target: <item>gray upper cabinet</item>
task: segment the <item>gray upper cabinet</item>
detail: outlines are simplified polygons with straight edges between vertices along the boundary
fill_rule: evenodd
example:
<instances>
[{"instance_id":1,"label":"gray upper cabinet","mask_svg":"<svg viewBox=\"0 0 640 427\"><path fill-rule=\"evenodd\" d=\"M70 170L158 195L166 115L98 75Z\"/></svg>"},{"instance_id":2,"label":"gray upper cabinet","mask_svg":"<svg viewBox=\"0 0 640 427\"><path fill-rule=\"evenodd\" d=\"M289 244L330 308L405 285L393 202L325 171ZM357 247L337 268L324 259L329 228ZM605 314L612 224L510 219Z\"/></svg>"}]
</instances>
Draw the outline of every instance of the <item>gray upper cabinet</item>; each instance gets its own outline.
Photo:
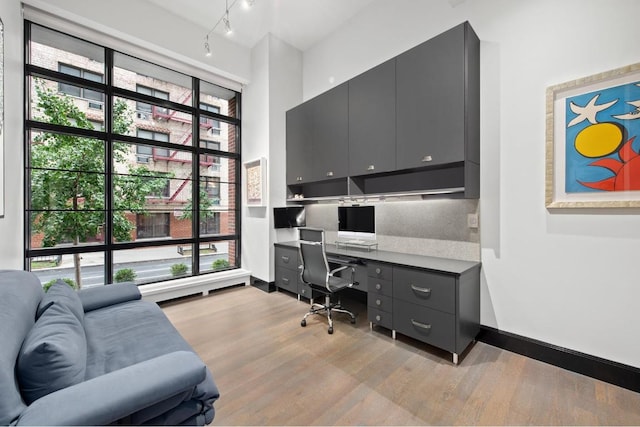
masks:
<instances>
[{"instance_id":1,"label":"gray upper cabinet","mask_svg":"<svg viewBox=\"0 0 640 427\"><path fill-rule=\"evenodd\" d=\"M286 159L287 169L286 173L288 185L297 185L338 178L345 178L348 174L348 84L344 83L286 112Z\"/></svg>"},{"instance_id":2,"label":"gray upper cabinet","mask_svg":"<svg viewBox=\"0 0 640 427\"><path fill-rule=\"evenodd\" d=\"M320 198L349 195L421 193L425 194L441 192L462 193L465 198L478 198L480 194L480 41L467 21L302 104L287 112L287 181L289 197Z\"/></svg>"},{"instance_id":3,"label":"gray upper cabinet","mask_svg":"<svg viewBox=\"0 0 640 427\"><path fill-rule=\"evenodd\" d=\"M396 60L392 59L360 75L349 81L349 175L354 176L392 171L396 168Z\"/></svg>"},{"instance_id":4,"label":"gray upper cabinet","mask_svg":"<svg viewBox=\"0 0 640 427\"><path fill-rule=\"evenodd\" d=\"M291 185L300 184L311 181L310 166L312 163L312 120L311 107L307 102L286 112L286 177L287 185Z\"/></svg>"},{"instance_id":5,"label":"gray upper cabinet","mask_svg":"<svg viewBox=\"0 0 640 427\"><path fill-rule=\"evenodd\" d=\"M478 56L471 49L479 50L479 42L469 24L465 22L398 56L396 65L397 81L397 135L396 154L397 169L405 169L467 161L465 154L469 143L479 143L470 139L479 138L479 130L468 129L467 124L470 119L469 114L479 114L479 102L469 98L470 92L467 84L468 73L479 73Z\"/></svg>"},{"instance_id":6,"label":"gray upper cabinet","mask_svg":"<svg viewBox=\"0 0 640 427\"><path fill-rule=\"evenodd\" d=\"M348 84L344 83L316 97L309 101L312 106L314 120L313 127L313 163L311 170L315 181L348 177Z\"/></svg>"}]
</instances>

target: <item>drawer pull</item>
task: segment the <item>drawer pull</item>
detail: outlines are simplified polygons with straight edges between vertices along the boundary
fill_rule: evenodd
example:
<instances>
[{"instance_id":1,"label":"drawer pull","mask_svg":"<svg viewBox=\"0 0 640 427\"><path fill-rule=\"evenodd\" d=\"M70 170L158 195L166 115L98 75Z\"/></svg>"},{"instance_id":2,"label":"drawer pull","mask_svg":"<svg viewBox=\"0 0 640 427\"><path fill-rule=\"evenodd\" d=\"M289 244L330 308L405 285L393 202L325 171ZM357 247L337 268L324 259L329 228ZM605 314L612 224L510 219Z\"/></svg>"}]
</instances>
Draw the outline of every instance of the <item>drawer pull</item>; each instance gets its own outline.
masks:
<instances>
[{"instance_id":1,"label":"drawer pull","mask_svg":"<svg viewBox=\"0 0 640 427\"><path fill-rule=\"evenodd\" d=\"M431 325L430 324L426 324L416 321L413 319L411 319L411 322L413 325L422 329L429 330L431 329Z\"/></svg>"},{"instance_id":2,"label":"drawer pull","mask_svg":"<svg viewBox=\"0 0 640 427\"><path fill-rule=\"evenodd\" d=\"M289 283L289 279L287 278L282 278L283 283L287 284Z\"/></svg>"},{"instance_id":3,"label":"drawer pull","mask_svg":"<svg viewBox=\"0 0 640 427\"><path fill-rule=\"evenodd\" d=\"M381 304L381 300L379 299L376 300L376 305L380 306Z\"/></svg>"},{"instance_id":4,"label":"drawer pull","mask_svg":"<svg viewBox=\"0 0 640 427\"><path fill-rule=\"evenodd\" d=\"M381 273L381 269L380 268L376 268L375 272L377 273L375 274L380 274Z\"/></svg>"},{"instance_id":5,"label":"drawer pull","mask_svg":"<svg viewBox=\"0 0 640 427\"><path fill-rule=\"evenodd\" d=\"M334 175L333 171L328 171L326 174L327 177L332 177Z\"/></svg>"},{"instance_id":6,"label":"drawer pull","mask_svg":"<svg viewBox=\"0 0 640 427\"><path fill-rule=\"evenodd\" d=\"M378 282L375 286L376 290L380 290L381 288L381 284L379 283Z\"/></svg>"},{"instance_id":7,"label":"drawer pull","mask_svg":"<svg viewBox=\"0 0 640 427\"><path fill-rule=\"evenodd\" d=\"M376 315L376 321L380 321L381 320L381 316L380 315Z\"/></svg>"},{"instance_id":8,"label":"drawer pull","mask_svg":"<svg viewBox=\"0 0 640 427\"><path fill-rule=\"evenodd\" d=\"M282 261L286 263L290 262L289 261L289 257L287 256L281 256Z\"/></svg>"},{"instance_id":9,"label":"drawer pull","mask_svg":"<svg viewBox=\"0 0 640 427\"><path fill-rule=\"evenodd\" d=\"M372 171L375 170L375 166L373 165L369 165L367 168L368 171Z\"/></svg>"},{"instance_id":10,"label":"drawer pull","mask_svg":"<svg viewBox=\"0 0 640 427\"><path fill-rule=\"evenodd\" d=\"M423 162L431 162L433 160L431 155L427 155L425 156L420 160Z\"/></svg>"},{"instance_id":11,"label":"drawer pull","mask_svg":"<svg viewBox=\"0 0 640 427\"><path fill-rule=\"evenodd\" d=\"M417 292L428 294L432 293L430 288L424 288L416 286L412 284L411 285L411 289Z\"/></svg>"}]
</instances>

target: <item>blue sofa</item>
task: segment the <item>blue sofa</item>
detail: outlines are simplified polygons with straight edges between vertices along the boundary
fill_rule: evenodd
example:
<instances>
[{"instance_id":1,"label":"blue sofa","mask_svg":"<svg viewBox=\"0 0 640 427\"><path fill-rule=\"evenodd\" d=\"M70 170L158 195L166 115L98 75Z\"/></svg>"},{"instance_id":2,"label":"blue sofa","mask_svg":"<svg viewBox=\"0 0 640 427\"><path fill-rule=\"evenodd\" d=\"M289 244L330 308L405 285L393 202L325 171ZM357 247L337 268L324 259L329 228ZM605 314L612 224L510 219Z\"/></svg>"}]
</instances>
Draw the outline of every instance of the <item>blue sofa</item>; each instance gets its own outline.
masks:
<instances>
[{"instance_id":1,"label":"blue sofa","mask_svg":"<svg viewBox=\"0 0 640 427\"><path fill-rule=\"evenodd\" d=\"M214 416L213 403L220 395L208 369L155 303L143 301L136 286L132 284L117 284L86 289L77 292L60 280L45 293L37 277L28 271L1 270L0 276L0 425L104 425L114 423L132 425L201 425L210 423Z\"/></svg>"}]
</instances>

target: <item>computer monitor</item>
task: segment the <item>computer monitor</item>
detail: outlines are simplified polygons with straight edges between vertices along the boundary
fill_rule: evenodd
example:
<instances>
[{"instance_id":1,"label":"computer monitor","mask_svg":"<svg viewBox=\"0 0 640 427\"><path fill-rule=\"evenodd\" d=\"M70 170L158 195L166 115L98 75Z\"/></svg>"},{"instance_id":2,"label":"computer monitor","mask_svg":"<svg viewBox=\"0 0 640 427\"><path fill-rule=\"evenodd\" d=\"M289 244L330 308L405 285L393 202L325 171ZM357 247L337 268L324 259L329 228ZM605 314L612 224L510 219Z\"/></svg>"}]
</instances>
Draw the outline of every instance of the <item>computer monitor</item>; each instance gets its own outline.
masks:
<instances>
[{"instance_id":1,"label":"computer monitor","mask_svg":"<svg viewBox=\"0 0 640 427\"><path fill-rule=\"evenodd\" d=\"M375 240L376 236L375 223L375 206L338 206L338 240Z\"/></svg>"},{"instance_id":2,"label":"computer monitor","mask_svg":"<svg viewBox=\"0 0 640 427\"><path fill-rule=\"evenodd\" d=\"M306 214L303 206L292 206L286 207L274 208L274 228L285 228L302 227L306 226Z\"/></svg>"}]
</instances>

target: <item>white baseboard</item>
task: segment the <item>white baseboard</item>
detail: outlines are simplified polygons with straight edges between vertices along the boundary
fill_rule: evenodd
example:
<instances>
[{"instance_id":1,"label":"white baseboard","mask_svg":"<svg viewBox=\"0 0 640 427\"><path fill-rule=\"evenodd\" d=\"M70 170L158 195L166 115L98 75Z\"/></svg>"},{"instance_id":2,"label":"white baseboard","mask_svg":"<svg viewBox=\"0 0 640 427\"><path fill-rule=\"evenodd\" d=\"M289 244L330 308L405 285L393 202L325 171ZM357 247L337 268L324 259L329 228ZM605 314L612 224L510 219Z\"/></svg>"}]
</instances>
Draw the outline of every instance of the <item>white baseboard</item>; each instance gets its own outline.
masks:
<instances>
[{"instance_id":1,"label":"white baseboard","mask_svg":"<svg viewBox=\"0 0 640 427\"><path fill-rule=\"evenodd\" d=\"M240 284L249 285L251 272L244 269L234 269L216 273L179 279L139 286L140 291L143 299L154 302L158 302L185 296L197 294L207 295L210 291Z\"/></svg>"}]
</instances>

